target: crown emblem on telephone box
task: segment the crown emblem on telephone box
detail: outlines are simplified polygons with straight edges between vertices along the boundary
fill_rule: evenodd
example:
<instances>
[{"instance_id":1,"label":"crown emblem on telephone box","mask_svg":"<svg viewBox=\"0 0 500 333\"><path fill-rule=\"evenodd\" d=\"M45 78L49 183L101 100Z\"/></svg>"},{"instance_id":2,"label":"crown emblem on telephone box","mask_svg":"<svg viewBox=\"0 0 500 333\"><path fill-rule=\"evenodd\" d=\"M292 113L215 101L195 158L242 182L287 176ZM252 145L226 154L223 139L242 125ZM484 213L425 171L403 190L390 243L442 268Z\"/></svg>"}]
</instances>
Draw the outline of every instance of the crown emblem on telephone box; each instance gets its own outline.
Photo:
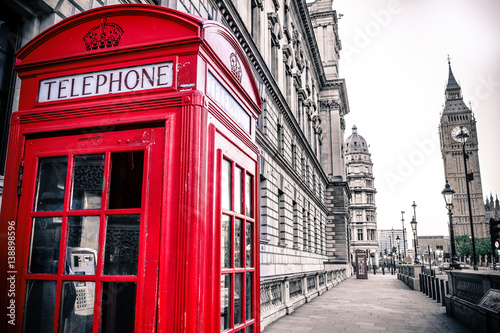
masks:
<instances>
[{"instance_id":1,"label":"crown emblem on telephone box","mask_svg":"<svg viewBox=\"0 0 500 333\"><path fill-rule=\"evenodd\" d=\"M241 83L242 77L242 70L241 65L236 54L237 53L231 53L230 58L230 62L231 70L232 74L236 77L239 82Z\"/></svg>"},{"instance_id":2,"label":"crown emblem on telephone box","mask_svg":"<svg viewBox=\"0 0 500 333\"><path fill-rule=\"evenodd\" d=\"M118 24L114 23L108 23L106 18L103 18L102 23L93 27L84 35L83 39L87 51L102 48L114 46L118 46L119 42L124 31Z\"/></svg>"}]
</instances>

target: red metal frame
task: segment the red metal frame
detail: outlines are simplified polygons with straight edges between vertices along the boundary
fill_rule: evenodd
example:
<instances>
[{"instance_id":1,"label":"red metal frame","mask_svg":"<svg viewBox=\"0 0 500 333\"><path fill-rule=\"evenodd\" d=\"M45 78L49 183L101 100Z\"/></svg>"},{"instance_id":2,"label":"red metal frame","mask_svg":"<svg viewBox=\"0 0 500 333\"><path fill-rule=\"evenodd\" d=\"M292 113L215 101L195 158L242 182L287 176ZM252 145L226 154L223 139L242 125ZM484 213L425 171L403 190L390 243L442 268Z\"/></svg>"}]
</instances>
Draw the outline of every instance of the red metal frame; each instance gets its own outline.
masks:
<instances>
[{"instance_id":1,"label":"red metal frame","mask_svg":"<svg viewBox=\"0 0 500 333\"><path fill-rule=\"evenodd\" d=\"M73 16L46 30L17 52L16 68L22 81L19 108L12 116L0 224L0 238L5 240L15 227L15 262L0 255L0 307L5 310L14 301L15 325L9 323L10 316L2 315L0 319L0 331L21 332L27 279L57 280L56 306L54 320L54 332L58 331L58 318L63 281L96 281L93 332L98 332L102 290L101 281L137 281L135 332L220 332L221 274L220 255L220 220L223 212L220 206L220 161L223 156L241 166L253 176L253 219L241 216L253 223L253 268L231 269L231 274L251 272L253 276L253 319L229 331L233 333L253 324L253 332L260 332L259 208L258 203L259 152L255 142L255 121L260 111L260 100L249 62L235 38L219 24L158 6L138 5L117 5L95 9ZM100 216L99 243L100 255L96 275L63 275L63 264L54 275L27 273L32 216L54 216L53 212L32 212L38 157L89 153L106 152L105 171L109 174L109 153L126 150L145 150L142 208L108 211L104 195L101 209L84 212ZM37 97L41 80L168 62L173 61L172 86L146 90L122 92L39 103ZM137 276L103 276L104 219L109 213L132 212L141 214L140 251ZM249 117L248 132L212 97L206 96L208 70ZM124 31L118 44L90 50L85 48L81 38L95 27L108 27L104 24L118 25ZM64 262L68 216L83 213L69 210L68 193L64 205L59 262ZM9 242L1 242L0 253L8 253ZM69 170L65 189L70 192L71 175ZM9 284L6 278L15 275L15 284ZM241 289L246 292L244 274ZM18 176L24 164L23 177ZM67 171L72 167L71 157ZM107 184L103 193L109 192Z\"/></svg>"}]
</instances>

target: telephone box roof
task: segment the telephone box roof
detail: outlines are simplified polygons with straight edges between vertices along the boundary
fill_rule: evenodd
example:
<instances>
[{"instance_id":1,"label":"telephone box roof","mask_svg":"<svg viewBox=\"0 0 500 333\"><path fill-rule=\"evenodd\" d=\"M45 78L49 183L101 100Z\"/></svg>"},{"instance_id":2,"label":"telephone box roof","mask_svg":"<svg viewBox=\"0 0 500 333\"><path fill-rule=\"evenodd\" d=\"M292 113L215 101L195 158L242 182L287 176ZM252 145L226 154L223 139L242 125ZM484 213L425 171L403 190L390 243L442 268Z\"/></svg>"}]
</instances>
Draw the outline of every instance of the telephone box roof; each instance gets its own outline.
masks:
<instances>
[{"instance_id":1,"label":"telephone box roof","mask_svg":"<svg viewBox=\"0 0 500 333\"><path fill-rule=\"evenodd\" d=\"M241 86L243 92L260 108L261 104L258 88L252 73L251 66L240 44L229 30L217 22L160 6L136 4L106 6L89 10L65 19L41 33L21 48L16 55L16 68L21 78L25 75L31 75L48 66L74 63L78 61L111 61L117 56L125 54L139 54L199 43L206 54L226 66L227 71L231 73L231 61L228 56L235 53L241 62L241 72L235 82Z\"/></svg>"}]
</instances>

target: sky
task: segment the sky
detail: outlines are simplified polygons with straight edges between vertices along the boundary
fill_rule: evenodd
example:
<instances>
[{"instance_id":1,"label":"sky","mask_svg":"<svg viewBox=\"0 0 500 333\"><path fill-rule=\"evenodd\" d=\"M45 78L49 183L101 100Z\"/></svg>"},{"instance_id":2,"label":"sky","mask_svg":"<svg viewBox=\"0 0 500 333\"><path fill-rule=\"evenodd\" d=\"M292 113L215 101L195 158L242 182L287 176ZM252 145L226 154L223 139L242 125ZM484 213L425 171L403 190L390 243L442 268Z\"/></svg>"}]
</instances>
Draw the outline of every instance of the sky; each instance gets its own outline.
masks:
<instances>
[{"instance_id":1,"label":"sky","mask_svg":"<svg viewBox=\"0 0 500 333\"><path fill-rule=\"evenodd\" d=\"M500 194L500 19L500 0L334 0L333 7L341 17L339 21L339 33L343 49L340 53L339 75L346 80L350 111L346 118L346 137L352 133L352 126L357 125L358 133L367 140L374 166L377 212L377 225L379 229L402 228L401 211L405 211L405 226L409 231L413 210L411 206L415 200L418 235L449 235L447 210L441 193L445 185L444 168L439 144L438 129L445 99L444 92L448 77L448 54L454 75L461 86L465 104L471 104L477 123L483 196Z\"/></svg>"}]
</instances>

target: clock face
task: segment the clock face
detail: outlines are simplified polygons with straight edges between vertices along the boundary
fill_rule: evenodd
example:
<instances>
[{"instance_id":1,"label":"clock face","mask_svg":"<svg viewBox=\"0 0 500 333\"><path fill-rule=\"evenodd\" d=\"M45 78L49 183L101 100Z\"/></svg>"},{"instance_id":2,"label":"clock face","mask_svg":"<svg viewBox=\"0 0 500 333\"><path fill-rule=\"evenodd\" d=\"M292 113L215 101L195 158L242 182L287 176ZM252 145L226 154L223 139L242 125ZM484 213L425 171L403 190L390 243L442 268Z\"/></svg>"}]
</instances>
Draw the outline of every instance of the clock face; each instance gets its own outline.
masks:
<instances>
[{"instance_id":1,"label":"clock face","mask_svg":"<svg viewBox=\"0 0 500 333\"><path fill-rule=\"evenodd\" d=\"M453 128L451 132L452 139L458 142L463 143L466 141L469 136L469 132L466 127L462 126L457 126Z\"/></svg>"}]
</instances>

